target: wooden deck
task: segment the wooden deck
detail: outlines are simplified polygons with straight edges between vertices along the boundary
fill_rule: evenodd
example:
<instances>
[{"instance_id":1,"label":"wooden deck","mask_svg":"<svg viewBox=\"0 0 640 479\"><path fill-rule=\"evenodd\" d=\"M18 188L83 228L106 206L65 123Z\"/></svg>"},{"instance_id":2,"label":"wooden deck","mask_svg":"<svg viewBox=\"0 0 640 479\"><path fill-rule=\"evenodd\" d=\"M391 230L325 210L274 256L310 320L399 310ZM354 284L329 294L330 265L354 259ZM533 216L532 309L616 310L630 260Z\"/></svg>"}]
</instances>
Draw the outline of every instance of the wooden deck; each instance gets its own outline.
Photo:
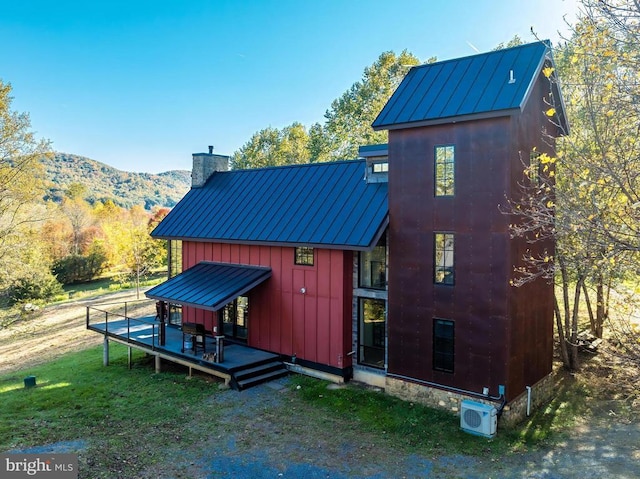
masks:
<instances>
[{"instance_id":1,"label":"wooden deck","mask_svg":"<svg viewBox=\"0 0 640 479\"><path fill-rule=\"evenodd\" d=\"M133 318L118 316L111 320L108 314L100 316L103 322L91 322L91 308L87 308L87 329L97 332L105 336L105 364L108 364L108 341L114 341L156 356L156 370L160 371L160 360L163 359L189 367L189 372L194 369L219 377L234 389L245 389L254 385L286 375L288 371L278 355L248 347L237 343L225 342L223 362L214 362L211 357L209 361L203 358L204 353L213 353L216 349L215 338L205 335L205 352L199 347L195 353L191 350L183 350L183 334L180 328L172 325L166 326L166 334L164 346L159 343L160 322L151 317Z\"/></svg>"}]
</instances>

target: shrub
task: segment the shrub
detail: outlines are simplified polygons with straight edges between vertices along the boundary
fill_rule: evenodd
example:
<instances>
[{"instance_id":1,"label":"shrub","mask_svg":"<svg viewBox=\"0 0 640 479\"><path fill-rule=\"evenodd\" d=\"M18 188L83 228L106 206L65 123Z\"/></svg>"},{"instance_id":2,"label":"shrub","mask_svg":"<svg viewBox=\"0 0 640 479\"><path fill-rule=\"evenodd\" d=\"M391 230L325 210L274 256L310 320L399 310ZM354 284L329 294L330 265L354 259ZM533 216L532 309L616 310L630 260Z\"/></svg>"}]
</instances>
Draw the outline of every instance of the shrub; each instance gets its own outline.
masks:
<instances>
[{"instance_id":1,"label":"shrub","mask_svg":"<svg viewBox=\"0 0 640 479\"><path fill-rule=\"evenodd\" d=\"M53 272L62 284L69 284L89 281L100 274L103 270L106 262L106 256L102 250L95 249L85 256L79 255L71 255L61 259L56 262L53 267Z\"/></svg>"},{"instance_id":2,"label":"shrub","mask_svg":"<svg viewBox=\"0 0 640 479\"><path fill-rule=\"evenodd\" d=\"M8 290L8 295L10 303L14 304L19 302L36 301L41 300L45 301L51 299L57 295L63 294L62 286L54 276L48 271L33 269L23 275L15 280Z\"/></svg>"}]
</instances>

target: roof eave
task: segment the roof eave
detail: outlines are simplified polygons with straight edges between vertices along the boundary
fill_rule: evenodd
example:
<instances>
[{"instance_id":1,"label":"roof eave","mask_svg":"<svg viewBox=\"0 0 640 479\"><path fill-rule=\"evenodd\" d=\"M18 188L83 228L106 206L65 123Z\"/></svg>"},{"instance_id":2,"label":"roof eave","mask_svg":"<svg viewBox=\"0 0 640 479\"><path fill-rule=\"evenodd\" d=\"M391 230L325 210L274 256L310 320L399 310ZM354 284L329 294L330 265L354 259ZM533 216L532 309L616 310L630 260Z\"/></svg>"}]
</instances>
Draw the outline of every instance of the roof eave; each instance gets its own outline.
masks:
<instances>
[{"instance_id":1,"label":"roof eave","mask_svg":"<svg viewBox=\"0 0 640 479\"><path fill-rule=\"evenodd\" d=\"M228 244L263 246L292 247L307 247L339 250L352 251L367 251L373 249L388 226L389 222L389 215L387 213L374 234L370 243L366 244L333 244L306 242L281 242L257 240L240 240L213 238L199 238L171 236L157 236L153 239L181 241L185 241Z\"/></svg>"},{"instance_id":2,"label":"roof eave","mask_svg":"<svg viewBox=\"0 0 640 479\"><path fill-rule=\"evenodd\" d=\"M377 126L372 128L376 131L385 130L394 130L429 126L458 123L462 122L486 119L499 117L510 116L520 112L521 107L507 109L483 112L475 114L456 116L426 120Z\"/></svg>"}]
</instances>

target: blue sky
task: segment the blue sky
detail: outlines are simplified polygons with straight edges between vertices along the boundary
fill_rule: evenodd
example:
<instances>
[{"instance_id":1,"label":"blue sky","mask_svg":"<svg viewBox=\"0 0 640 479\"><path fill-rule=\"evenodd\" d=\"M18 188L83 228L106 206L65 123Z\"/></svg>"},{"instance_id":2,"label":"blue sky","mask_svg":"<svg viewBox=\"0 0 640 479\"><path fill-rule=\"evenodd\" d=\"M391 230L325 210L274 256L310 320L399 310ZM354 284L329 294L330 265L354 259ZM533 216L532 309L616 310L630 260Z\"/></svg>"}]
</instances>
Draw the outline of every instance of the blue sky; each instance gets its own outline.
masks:
<instances>
[{"instance_id":1,"label":"blue sky","mask_svg":"<svg viewBox=\"0 0 640 479\"><path fill-rule=\"evenodd\" d=\"M29 113L36 136L51 140L54 150L83 155L126 171L159 172L174 169L191 169L191 153L203 151L212 143L217 153L232 154L260 129L270 126L280 128L298 120L307 126L322 119L331 102L361 78L363 69L374 62L382 52L407 50L423 60L435 55L442 60L487 51L519 34L525 41L534 41L530 27L542 38L558 43L558 31L568 33L563 15L572 23L578 10L577 0L261 0L127 0L60 1L29 0L0 0L0 79L13 85L13 110Z\"/></svg>"}]
</instances>

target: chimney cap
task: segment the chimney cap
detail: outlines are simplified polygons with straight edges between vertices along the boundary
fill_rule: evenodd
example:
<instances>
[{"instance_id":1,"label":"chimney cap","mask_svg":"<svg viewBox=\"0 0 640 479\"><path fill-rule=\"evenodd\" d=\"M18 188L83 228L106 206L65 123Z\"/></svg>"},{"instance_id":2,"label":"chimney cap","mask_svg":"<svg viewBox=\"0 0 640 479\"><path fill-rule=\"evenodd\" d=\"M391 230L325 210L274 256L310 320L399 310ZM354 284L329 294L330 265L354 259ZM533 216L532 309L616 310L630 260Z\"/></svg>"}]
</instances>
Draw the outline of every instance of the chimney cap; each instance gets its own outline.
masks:
<instances>
[{"instance_id":1,"label":"chimney cap","mask_svg":"<svg viewBox=\"0 0 640 479\"><path fill-rule=\"evenodd\" d=\"M208 148L208 152L209 154L213 154L214 145L213 147L213 145L209 145Z\"/></svg>"}]
</instances>

